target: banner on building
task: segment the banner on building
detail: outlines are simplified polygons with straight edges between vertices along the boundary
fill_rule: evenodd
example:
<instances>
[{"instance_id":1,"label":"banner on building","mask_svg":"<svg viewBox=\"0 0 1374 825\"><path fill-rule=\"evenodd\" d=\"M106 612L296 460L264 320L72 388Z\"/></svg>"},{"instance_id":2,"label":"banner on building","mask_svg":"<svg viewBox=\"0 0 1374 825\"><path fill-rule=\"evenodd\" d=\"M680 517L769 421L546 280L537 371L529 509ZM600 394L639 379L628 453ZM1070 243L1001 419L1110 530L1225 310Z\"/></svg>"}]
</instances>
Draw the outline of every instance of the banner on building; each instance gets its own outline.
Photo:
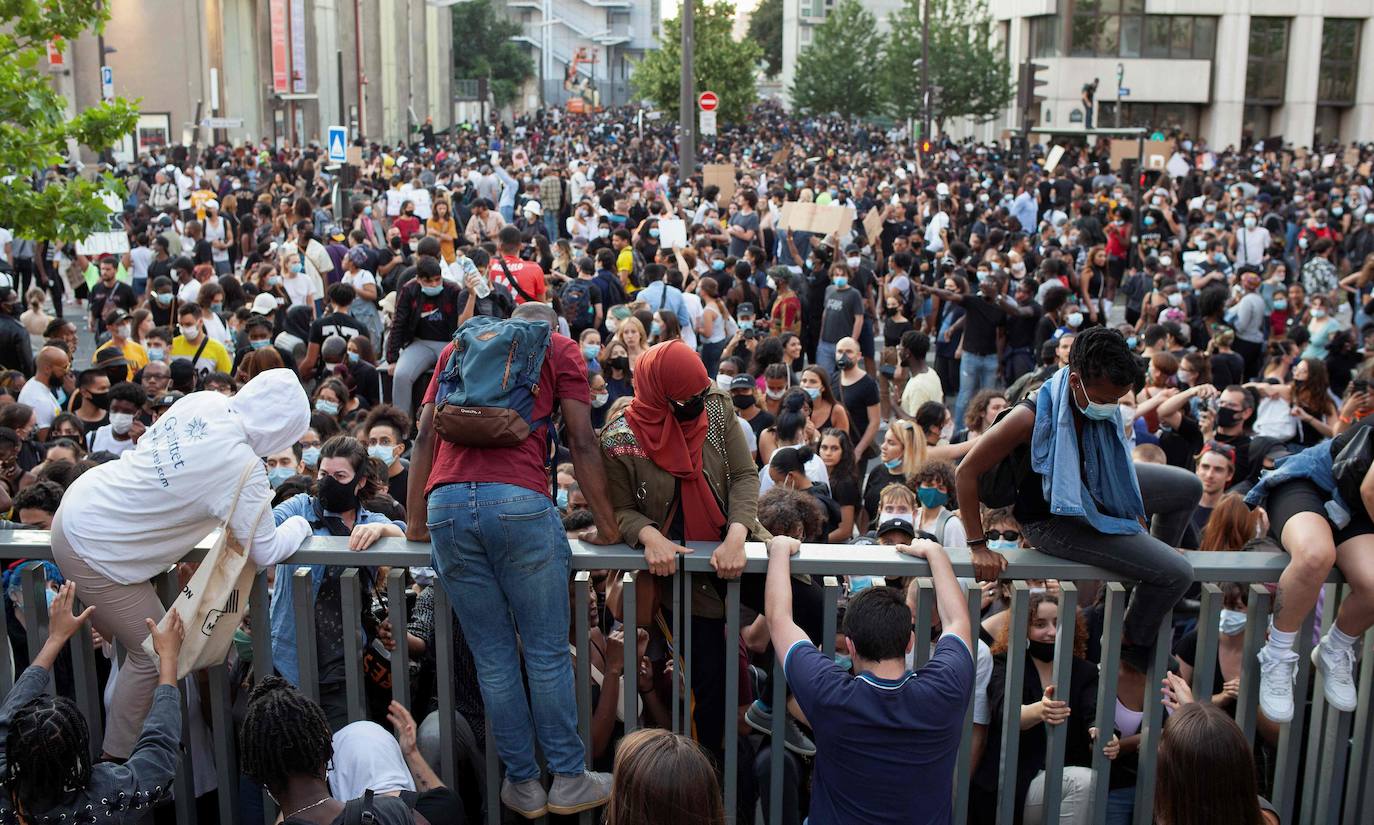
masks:
<instances>
[{"instance_id":1,"label":"banner on building","mask_svg":"<svg viewBox=\"0 0 1374 825\"><path fill-rule=\"evenodd\" d=\"M305 15L305 0L290 0L291 56L291 71L292 91L297 94L307 93L307 55Z\"/></svg>"},{"instance_id":2,"label":"banner on building","mask_svg":"<svg viewBox=\"0 0 1374 825\"><path fill-rule=\"evenodd\" d=\"M278 94L284 94L290 92L287 35L286 0L269 0L269 25L273 91Z\"/></svg>"}]
</instances>

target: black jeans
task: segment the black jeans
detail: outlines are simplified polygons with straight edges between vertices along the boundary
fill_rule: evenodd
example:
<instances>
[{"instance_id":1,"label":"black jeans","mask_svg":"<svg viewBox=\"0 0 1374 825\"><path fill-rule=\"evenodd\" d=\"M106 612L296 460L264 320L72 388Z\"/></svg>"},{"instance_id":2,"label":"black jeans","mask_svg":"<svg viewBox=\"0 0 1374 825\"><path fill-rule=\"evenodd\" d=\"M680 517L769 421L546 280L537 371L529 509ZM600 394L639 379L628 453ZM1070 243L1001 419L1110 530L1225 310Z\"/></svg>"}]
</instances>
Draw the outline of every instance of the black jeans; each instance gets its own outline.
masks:
<instances>
[{"instance_id":1,"label":"black jeans","mask_svg":"<svg viewBox=\"0 0 1374 825\"><path fill-rule=\"evenodd\" d=\"M1053 556L1100 567L1137 582L1125 613L1123 631L1126 642L1141 647L1152 647L1164 615L1173 608L1194 580L1190 563L1176 550L1200 498L1202 485L1195 475L1179 468L1163 465L1135 463L1146 513L1151 519L1150 534L1114 535L1101 533L1082 518L1057 516L1021 525L1029 543L1038 550Z\"/></svg>"},{"instance_id":2,"label":"black jeans","mask_svg":"<svg viewBox=\"0 0 1374 825\"><path fill-rule=\"evenodd\" d=\"M693 715L697 740L712 753L723 753L725 712L733 713L745 702L724 695L727 667L739 667L741 688L747 684L748 674L740 654L726 655L726 620L691 616L691 689L693 696ZM813 641L820 641L823 623L823 603L822 588L813 582L794 579L792 585L794 619ZM763 613L765 574L745 574L740 581L740 604L757 612ZM761 698L766 705L771 703L771 684L776 657L770 652ZM713 587L724 596L727 582L712 574L710 580Z\"/></svg>"}]
</instances>

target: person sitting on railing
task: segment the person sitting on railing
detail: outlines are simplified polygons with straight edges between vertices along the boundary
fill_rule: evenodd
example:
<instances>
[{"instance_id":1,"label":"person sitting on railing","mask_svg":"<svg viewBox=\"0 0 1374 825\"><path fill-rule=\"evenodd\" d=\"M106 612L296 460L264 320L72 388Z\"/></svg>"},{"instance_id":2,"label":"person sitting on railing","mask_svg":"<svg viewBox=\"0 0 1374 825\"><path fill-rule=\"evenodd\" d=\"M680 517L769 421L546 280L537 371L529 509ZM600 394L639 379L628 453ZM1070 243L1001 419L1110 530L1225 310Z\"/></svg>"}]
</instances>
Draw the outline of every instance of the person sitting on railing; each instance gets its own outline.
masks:
<instances>
[{"instance_id":1,"label":"person sitting on railing","mask_svg":"<svg viewBox=\"0 0 1374 825\"><path fill-rule=\"evenodd\" d=\"M350 804L333 796L327 778L329 764L334 755L331 729L324 710L280 676L268 676L253 688L239 733L240 767L246 777L264 787L281 809L283 825L333 825L353 821L370 821L380 825L428 825L428 820L400 798L382 795L364 797L363 801ZM372 818L367 820L365 808L370 810ZM349 815L350 811L361 819L354 820Z\"/></svg>"},{"instance_id":2,"label":"person sitting on railing","mask_svg":"<svg viewBox=\"0 0 1374 825\"><path fill-rule=\"evenodd\" d=\"M971 823L990 823L995 821L1002 748L1004 709L1007 701L1020 704L1020 729L1015 778L1015 822L1036 825L1044 819L1046 748L1050 726L1068 724L1063 771L1060 821L1072 825L1086 821L1093 797L1094 775L1091 768L1096 729L1090 727L1096 715L1097 668L1085 659L1087 631L1081 617L1065 617L1074 629L1074 648L1069 686L1054 685L1053 662L1060 617L1058 598L1047 593L1034 593L1029 598L1028 627L1015 629L1005 625L992 649L993 669L988 687L991 712L982 759L974 769L970 799ZM1009 644L1018 643L1023 632L1027 641L1021 697L1006 696ZM1113 736L1104 747L1109 758L1114 759L1120 751L1120 742Z\"/></svg>"},{"instance_id":3,"label":"person sitting on railing","mask_svg":"<svg viewBox=\"0 0 1374 825\"><path fill-rule=\"evenodd\" d=\"M951 819L953 775L965 714L975 683L973 638L966 600L945 551L935 542L920 539L897 550L927 561L944 633L934 647L929 662L914 672L907 668L904 656L913 647L912 615L900 590L886 586L869 587L848 601L842 628L856 676L852 676L816 647L806 632L794 622L790 556L801 548L798 540L784 536L770 540L765 611L775 652L799 704L817 735L817 759L809 819L815 823L947 823Z\"/></svg>"},{"instance_id":4,"label":"person sitting on railing","mask_svg":"<svg viewBox=\"0 0 1374 825\"><path fill-rule=\"evenodd\" d=\"M1374 468L1369 445L1358 445L1342 466L1340 481L1335 475L1335 460L1357 439L1364 442L1374 421L1367 418L1334 439L1317 444L1285 460L1276 470L1263 476L1244 498L1248 506L1266 505L1271 532L1292 558L1279 577L1267 644L1259 651L1260 671L1259 700L1262 713L1279 724L1291 720L1294 709L1294 683L1300 658L1292 648L1305 617L1313 610L1322 587L1333 566L1338 567L1353 591L1341 603L1329 633L1321 639L1312 659L1322 675L1325 699L1341 713L1356 710L1358 700L1354 674L1355 646L1374 621L1369 599L1374 598ZM1349 501L1341 490L1357 488L1360 501Z\"/></svg>"},{"instance_id":5,"label":"person sitting on railing","mask_svg":"<svg viewBox=\"0 0 1374 825\"><path fill-rule=\"evenodd\" d=\"M1118 401L1142 379L1139 363L1118 331L1100 327L1087 329L1075 338L1068 368L1059 370L1034 397L1020 402L976 442L957 470L956 483L961 511L980 507L980 477L1008 460L1013 489L995 491L1014 500L1014 513L1031 545L1042 552L1076 562L1093 564L1137 581L1124 621L1123 659L1143 672L1163 619L1194 580L1191 565L1176 549L1200 496L1200 484L1193 474L1175 467L1131 463ZM1006 567L1006 557L988 547L981 523L973 519L966 523L974 568L980 582L994 580ZM1152 533L1145 533L1145 516L1154 513Z\"/></svg>"},{"instance_id":6,"label":"person sitting on railing","mask_svg":"<svg viewBox=\"0 0 1374 825\"><path fill-rule=\"evenodd\" d=\"M52 523L52 553L64 576L75 583L82 601L99 607L93 624L104 639L118 641L126 654L115 690L102 748L108 757L127 758L137 739L139 726L151 703L157 675L156 666L140 647L147 635L144 619L162 617L166 611L151 582L233 514L228 527L249 549L250 559L259 567L271 566L295 552L312 531L303 517L276 522L266 507L273 494L262 458L283 450L303 435L310 419L307 399L294 372L278 368L256 376L231 399L214 392L195 393L179 400L144 434L135 450L86 471L70 486Z\"/></svg>"},{"instance_id":7,"label":"person sitting on railing","mask_svg":"<svg viewBox=\"0 0 1374 825\"><path fill-rule=\"evenodd\" d=\"M1195 701L1187 680L1171 671L1163 680L1164 702L1171 715L1165 723L1157 752L1157 779L1154 798L1153 821L1159 825L1281 825L1280 816L1272 804L1259 795L1256 767L1250 743L1237 723L1213 704Z\"/></svg>"},{"instance_id":8,"label":"person sitting on railing","mask_svg":"<svg viewBox=\"0 0 1374 825\"><path fill-rule=\"evenodd\" d=\"M343 644L343 633L362 633L356 617L343 617L341 577L347 567L318 565L303 566L284 564L277 567L271 602L271 627L274 668L292 684L300 685L296 619L291 589L297 569L311 570L312 602L314 606L319 695L332 729L337 731L349 722L345 686L346 663ZM382 537L404 537L405 524L362 508L358 495L366 483L367 450L359 441L349 436L334 436L322 448L315 495L300 494L274 507L273 516L279 523L294 517L305 518L316 536L347 536L349 550L364 551ZM374 587L373 568L360 568L365 592Z\"/></svg>"},{"instance_id":9,"label":"person sitting on railing","mask_svg":"<svg viewBox=\"0 0 1374 825\"><path fill-rule=\"evenodd\" d=\"M49 606L49 636L29 667L18 677L0 709L0 739L5 747L0 757L0 821L21 823L76 822L143 822L150 808L169 796L179 760L182 728L181 698L177 689L176 666L185 630L179 615L175 613L162 630L150 618L145 625L158 655L157 689L136 745L125 763L101 762L92 765L87 721L73 701L50 694L50 673L57 658L96 610L93 606L74 616L75 584L64 584Z\"/></svg>"}]
</instances>

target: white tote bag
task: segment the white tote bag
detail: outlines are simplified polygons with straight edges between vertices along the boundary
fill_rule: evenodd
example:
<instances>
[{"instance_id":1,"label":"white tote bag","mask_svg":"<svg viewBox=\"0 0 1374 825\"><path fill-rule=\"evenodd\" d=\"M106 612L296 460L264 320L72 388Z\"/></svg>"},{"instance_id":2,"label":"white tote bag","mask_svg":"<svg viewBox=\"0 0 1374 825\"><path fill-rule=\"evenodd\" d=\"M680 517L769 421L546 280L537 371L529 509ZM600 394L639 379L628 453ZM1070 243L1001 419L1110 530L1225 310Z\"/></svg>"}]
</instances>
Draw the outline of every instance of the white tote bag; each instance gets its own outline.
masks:
<instances>
[{"instance_id":1,"label":"white tote bag","mask_svg":"<svg viewBox=\"0 0 1374 825\"><path fill-rule=\"evenodd\" d=\"M256 572L248 551L252 536L241 539L233 534L230 527L245 482L256 466L256 462L246 466L240 477L233 503L222 525L217 539L188 583L183 588L169 611L175 611L182 617L186 633L178 658L177 676L179 680L194 671L211 667L225 661L234 634L246 609ZM157 661L151 636L142 643L145 653ZM256 525L270 503L270 498L250 523ZM164 629L168 620L165 616L159 624Z\"/></svg>"}]
</instances>

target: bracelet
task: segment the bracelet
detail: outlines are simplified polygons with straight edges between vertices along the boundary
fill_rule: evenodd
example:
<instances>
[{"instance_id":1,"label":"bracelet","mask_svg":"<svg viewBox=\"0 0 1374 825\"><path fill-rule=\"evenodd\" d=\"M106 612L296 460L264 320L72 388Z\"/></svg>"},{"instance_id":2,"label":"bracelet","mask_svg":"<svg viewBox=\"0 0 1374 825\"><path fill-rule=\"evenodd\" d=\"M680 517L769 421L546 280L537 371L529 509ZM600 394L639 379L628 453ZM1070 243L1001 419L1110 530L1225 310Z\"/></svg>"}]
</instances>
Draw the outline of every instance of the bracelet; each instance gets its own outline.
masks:
<instances>
[{"instance_id":1,"label":"bracelet","mask_svg":"<svg viewBox=\"0 0 1374 825\"><path fill-rule=\"evenodd\" d=\"M1348 425L1352 424L1354 420L1351 416L1342 415L1339 419L1341 423Z\"/></svg>"},{"instance_id":2,"label":"bracelet","mask_svg":"<svg viewBox=\"0 0 1374 825\"><path fill-rule=\"evenodd\" d=\"M971 548L976 545L986 545L987 541L986 537L981 537L974 539L968 539L967 542L968 546Z\"/></svg>"}]
</instances>

